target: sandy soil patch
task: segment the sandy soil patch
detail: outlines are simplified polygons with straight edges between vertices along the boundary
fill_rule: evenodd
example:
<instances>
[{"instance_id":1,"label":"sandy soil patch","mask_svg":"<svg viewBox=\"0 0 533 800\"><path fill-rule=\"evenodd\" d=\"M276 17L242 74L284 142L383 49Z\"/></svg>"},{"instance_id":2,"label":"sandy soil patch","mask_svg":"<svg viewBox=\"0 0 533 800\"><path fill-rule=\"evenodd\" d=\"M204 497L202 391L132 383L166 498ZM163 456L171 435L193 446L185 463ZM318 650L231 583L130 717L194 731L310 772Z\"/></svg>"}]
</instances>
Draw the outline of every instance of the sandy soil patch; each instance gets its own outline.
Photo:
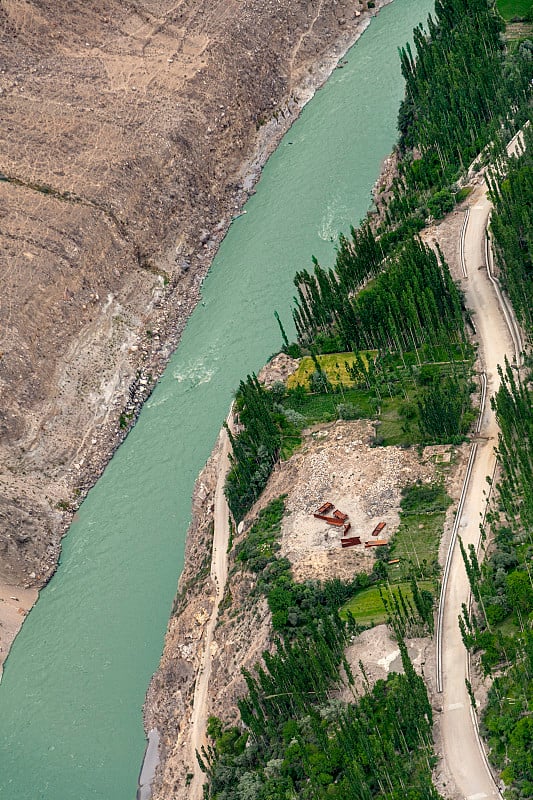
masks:
<instances>
[{"instance_id":1,"label":"sandy soil patch","mask_svg":"<svg viewBox=\"0 0 533 800\"><path fill-rule=\"evenodd\" d=\"M28 611L36 601L38 594L37 590L32 588L23 588L0 580L0 680L4 663L12 643L20 629Z\"/></svg>"}]
</instances>

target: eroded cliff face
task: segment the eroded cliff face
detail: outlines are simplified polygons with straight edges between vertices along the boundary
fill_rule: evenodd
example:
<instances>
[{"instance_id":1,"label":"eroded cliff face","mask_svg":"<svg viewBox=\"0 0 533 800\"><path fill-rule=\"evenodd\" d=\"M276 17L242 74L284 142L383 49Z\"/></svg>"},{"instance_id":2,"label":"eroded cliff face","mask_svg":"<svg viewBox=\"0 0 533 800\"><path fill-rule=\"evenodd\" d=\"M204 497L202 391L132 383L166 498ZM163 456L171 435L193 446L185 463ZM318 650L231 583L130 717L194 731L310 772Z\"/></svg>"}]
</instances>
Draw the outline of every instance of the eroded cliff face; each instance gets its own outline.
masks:
<instances>
[{"instance_id":1,"label":"eroded cliff face","mask_svg":"<svg viewBox=\"0 0 533 800\"><path fill-rule=\"evenodd\" d=\"M149 0L134 3L106 0L60 4L47 0L5 0L0 10L0 93L3 123L0 129L0 395L0 578L21 583L43 584L55 566L60 538L73 509L101 471L122 433L118 422L133 417L163 367L199 294L199 284L236 209L243 203L266 155L360 29L366 15L364 6L351 0L181 0Z\"/></svg>"},{"instance_id":2,"label":"eroded cliff face","mask_svg":"<svg viewBox=\"0 0 533 800\"><path fill-rule=\"evenodd\" d=\"M160 735L159 764L153 788L153 800L185 800L191 796L187 776L193 773L195 756L191 743L193 702L196 684L204 655L206 633L215 600L215 588L211 575L214 496L220 465L220 448L218 444L196 483L193 499L193 520L188 532L184 568L180 578L178 592L167 631L162 659L149 687L144 710L146 731L156 727ZM206 704L201 710L203 718L213 713L228 722L238 722L237 700L247 692L241 668L252 669L261 659L262 652L269 646L271 616L264 597L250 594L256 582L256 576L238 569L232 553L229 557L230 571L209 654L211 663ZM251 524L247 519L245 529Z\"/></svg>"}]
</instances>

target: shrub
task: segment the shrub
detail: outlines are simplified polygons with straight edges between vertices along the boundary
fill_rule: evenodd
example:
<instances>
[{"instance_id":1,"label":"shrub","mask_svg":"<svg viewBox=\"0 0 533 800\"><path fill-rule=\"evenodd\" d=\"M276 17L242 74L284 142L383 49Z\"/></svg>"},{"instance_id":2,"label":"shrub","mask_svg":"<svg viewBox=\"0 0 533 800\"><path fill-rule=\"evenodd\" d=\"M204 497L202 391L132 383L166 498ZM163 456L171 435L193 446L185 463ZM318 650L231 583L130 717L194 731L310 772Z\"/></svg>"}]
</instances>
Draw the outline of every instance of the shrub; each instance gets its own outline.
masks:
<instances>
[{"instance_id":1,"label":"shrub","mask_svg":"<svg viewBox=\"0 0 533 800\"><path fill-rule=\"evenodd\" d=\"M295 410L291 408L283 408L282 414L283 413L288 422L298 427L302 427L305 423L305 418L302 414Z\"/></svg>"},{"instance_id":2,"label":"shrub","mask_svg":"<svg viewBox=\"0 0 533 800\"><path fill-rule=\"evenodd\" d=\"M429 199L427 204L430 212L435 219L439 219L454 209L455 203L455 197L449 189L444 189L438 192L437 192Z\"/></svg>"},{"instance_id":3,"label":"shrub","mask_svg":"<svg viewBox=\"0 0 533 800\"><path fill-rule=\"evenodd\" d=\"M337 415L340 419L347 420L353 420L361 418L363 415L362 410L357 406L351 403L344 403L336 406Z\"/></svg>"}]
</instances>

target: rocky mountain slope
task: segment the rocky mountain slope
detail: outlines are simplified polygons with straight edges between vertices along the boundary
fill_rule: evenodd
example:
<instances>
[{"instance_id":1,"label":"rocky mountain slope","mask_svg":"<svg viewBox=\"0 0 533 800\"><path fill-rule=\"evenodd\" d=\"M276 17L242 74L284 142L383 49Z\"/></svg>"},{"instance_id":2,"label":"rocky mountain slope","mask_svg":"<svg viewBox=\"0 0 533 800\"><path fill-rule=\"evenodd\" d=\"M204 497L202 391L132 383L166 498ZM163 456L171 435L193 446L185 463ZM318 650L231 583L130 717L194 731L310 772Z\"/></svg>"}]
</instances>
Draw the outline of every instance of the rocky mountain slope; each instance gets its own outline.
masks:
<instances>
[{"instance_id":1,"label":"rocky mountain slope","mask_svg":"<svg viewBox=\"0 0 533 800\"><path fill-rule=\"evenodd\" d=\"M95 480L168 357L199 294L199 284L232 217L246 197L265 158L305 101L365 24L366 4L344 0L89 0L58 4L48 0L4 0L0 9L0 268L2 279L0 301L0 579L12 583L42 585L54 569L61 536L79 499Z\"/></svg>"}]
</instances>

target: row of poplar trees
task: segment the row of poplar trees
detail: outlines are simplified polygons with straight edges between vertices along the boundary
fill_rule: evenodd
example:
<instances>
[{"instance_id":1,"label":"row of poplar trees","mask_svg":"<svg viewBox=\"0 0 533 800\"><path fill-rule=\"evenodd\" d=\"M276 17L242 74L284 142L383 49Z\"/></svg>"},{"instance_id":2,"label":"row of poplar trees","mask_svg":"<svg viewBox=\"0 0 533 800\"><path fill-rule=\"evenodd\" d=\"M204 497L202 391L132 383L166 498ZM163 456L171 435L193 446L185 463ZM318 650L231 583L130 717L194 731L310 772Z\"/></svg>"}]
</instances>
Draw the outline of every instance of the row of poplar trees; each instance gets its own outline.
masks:
<instances>
[{"instance_id":1,"label":"row of poplar trees","mask_svg":"<svg viewBox=\"0 0 533 800\"><path fill-rule=\"evenodd\" d=\"M491 231L495 246L496 258L501 282L509 295L516 315L529 337L533 337L533 126L530 125L524 129L524 147L519 156L504 160L499 171L494 170L489 177L489 181L494 208L491 220Z\"/></svg>"},{"instance_id":2,"label":"row of poplar trees","mask_svg":"<svg viewBox=\"0 0 533 800\"><path fill-rule=\"evenodd\" d=\"M304 270L296 276L298 295L294 311L294 319L300 342L310 347L318 334L338 335L346 350L379 350L397 352L413 351L425 345L441 345L465 342L463 310L461 297L442 255L437 256L433 250L414 237L388 259L387 270L377 275L371 285L353 296L346 294L336 273L331 269L328 273L316 264L313 275Z\"/></svg>"}]
</instances>

